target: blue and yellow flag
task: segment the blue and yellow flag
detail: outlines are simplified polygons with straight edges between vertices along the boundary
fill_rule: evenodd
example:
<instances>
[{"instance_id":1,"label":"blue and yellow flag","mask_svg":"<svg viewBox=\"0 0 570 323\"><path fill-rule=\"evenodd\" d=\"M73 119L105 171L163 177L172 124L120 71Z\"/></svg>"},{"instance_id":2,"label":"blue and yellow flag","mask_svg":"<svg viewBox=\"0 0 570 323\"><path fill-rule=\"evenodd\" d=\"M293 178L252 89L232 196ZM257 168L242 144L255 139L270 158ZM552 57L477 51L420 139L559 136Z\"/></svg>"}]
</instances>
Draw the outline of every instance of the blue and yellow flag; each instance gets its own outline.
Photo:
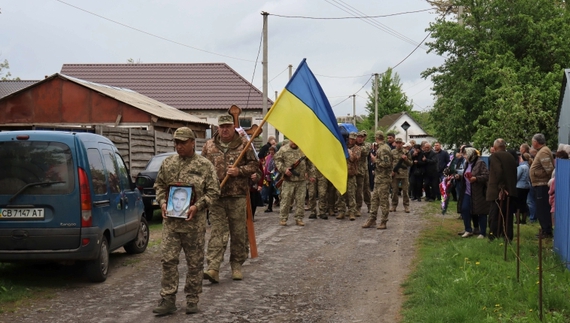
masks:
<instances>
[{"instance_id":1,"label":"blue and yellow flag","mask_svg":"<svg viewBox=\"0 0 570 323\"><path fill-rule=\"evenodd\" d=\"M330 104L317 80L303 59L296 71L267 114L264 119L272 125L287 137L297 144L307 157L324 176L338 189L340 193L344 194L347 188L347 160L348 156L346 144L342 136Z\"/></svg>"}]
</instances>

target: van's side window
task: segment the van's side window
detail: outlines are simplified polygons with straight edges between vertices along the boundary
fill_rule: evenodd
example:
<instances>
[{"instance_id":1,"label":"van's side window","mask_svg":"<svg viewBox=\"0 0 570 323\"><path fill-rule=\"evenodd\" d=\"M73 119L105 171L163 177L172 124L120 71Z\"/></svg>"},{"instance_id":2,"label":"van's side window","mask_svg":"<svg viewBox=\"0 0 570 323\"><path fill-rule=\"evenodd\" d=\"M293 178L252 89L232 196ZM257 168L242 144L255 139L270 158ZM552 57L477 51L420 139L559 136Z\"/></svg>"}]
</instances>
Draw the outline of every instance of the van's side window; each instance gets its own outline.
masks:
<instances>
[{"instance_id":1,"label":"van's side window","mask_svg":"<svg viewBox=\"0 0 570 323\"><path fill-rule=\"evenodd\" d=\"M109 176L109 184L111 193L120 193L121 190L120 185L119 173L117 167L114 156L113 152L104 149L103 152L105 165Z\"/></svg>"},{"instance_id":2,"label":"van's side window","mask_svg":"<svg viewBox=\"0 0 570 323\"><path fill-rule=\"evenodd\" d=\"M127 169L122 158L119 154L115 153L116 160L119 168L119 178L122 186L124 190L130 190L131 188L130 181L128 176L129 176Z\"/></svg>"},{"instance_id":3,"label":"van's side window","mask_svg":"<svg viewBox=\"0 0 570 323\"><path fill-rule=\"evenodd\" d=\"M94 148L90 148L88 151L88 158L92 176L93 182L93 186L94 194L105 194L107 190L106 185L105 170L103 164L103 162L98 150Z\"/></svg>"}]
</instances>

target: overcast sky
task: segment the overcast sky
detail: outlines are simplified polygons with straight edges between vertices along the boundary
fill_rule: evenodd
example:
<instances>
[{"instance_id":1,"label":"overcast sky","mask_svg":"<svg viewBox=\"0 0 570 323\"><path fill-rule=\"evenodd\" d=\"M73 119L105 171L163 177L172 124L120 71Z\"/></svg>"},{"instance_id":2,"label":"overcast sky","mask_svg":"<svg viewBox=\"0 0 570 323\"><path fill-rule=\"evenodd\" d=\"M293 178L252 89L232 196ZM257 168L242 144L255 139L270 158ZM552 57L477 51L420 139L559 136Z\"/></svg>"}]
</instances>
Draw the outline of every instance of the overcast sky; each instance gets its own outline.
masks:
<instances>
[{"instance_id":1,"label":"overcast sky","mask_svg":"<svg viewBox=\"0 0 570 323\"><path fill-rule=\"evenodd\" d=\"M268 12L268 55L269 95L271 99L287 84L289 63L295 69L304 57L324 90L337 116L352 114L353 108L352 94L356 94L356 114L362 114L371 88L371 76L397 64L410 54L427 35L426 28L438 17L433 10L399 15L394 14L430 9L425 0L276 0L270 1L248 0L99 0L95 1L63 0L0 0L0 60L8 59L12 76L27 80L38 80L60 71L63 63L126 63L129 58L145 63L197 63L224 62L256 86L262 90L262 55L259 51L263 24L262 11ZM443 58L432 53L428 54L426 45L421 45L415 52L395 69L401 79L403 90L414 103L414 110L428 110L433 104L430 80L421 79L420 73L427 68L442 64ZM373 19L329 19L285 18L278 15L327 18L392 15Z\"/></svg>"}]
</instances>

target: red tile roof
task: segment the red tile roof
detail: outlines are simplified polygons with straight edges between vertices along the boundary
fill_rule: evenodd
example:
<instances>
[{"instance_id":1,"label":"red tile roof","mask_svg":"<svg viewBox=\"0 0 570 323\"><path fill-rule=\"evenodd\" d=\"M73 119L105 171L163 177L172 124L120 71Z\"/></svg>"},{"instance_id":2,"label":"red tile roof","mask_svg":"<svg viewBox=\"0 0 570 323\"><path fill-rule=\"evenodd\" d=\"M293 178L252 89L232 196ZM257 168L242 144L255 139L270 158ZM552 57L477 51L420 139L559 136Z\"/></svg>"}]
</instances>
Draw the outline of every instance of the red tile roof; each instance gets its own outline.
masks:
<instances>
[{"instance_id":1,"label":"red tile roof","mask_svg":"<svg viewBox=\"0 0 570 323\"><path fill-rule=\"evenodd\" d=\"M139 63L135 64L64 64L61 70L62 74L97 83L131 89L156 100L181 110L212 110L227 109L234 104L245 110L254 109L262 109L262 92L225 63ZM272 105L272 101L268 99L268 108Z\"/></svg>"}]
</instances>

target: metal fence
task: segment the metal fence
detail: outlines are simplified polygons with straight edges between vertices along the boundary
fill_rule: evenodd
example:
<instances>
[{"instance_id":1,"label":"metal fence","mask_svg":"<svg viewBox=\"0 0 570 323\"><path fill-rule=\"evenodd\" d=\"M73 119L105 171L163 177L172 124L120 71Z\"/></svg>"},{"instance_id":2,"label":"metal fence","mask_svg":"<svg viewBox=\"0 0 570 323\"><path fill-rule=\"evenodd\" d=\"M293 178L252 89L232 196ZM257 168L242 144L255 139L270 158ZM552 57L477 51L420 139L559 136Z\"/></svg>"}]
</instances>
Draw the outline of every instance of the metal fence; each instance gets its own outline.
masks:
<instances>
[{"instance_id":1,"label":"metal fence","mask_svg":"<svg viewBox=\"0 0 570 323\"><path fill-rule=\"evenodd\" d=\"M570 270L570 190L570 160L562 159L556 159L556 176L555 199L555 213L554 218L555 222L554 241L554 249L555 251L565 263L567 268Z\"/></svg>"}]
</instances>

